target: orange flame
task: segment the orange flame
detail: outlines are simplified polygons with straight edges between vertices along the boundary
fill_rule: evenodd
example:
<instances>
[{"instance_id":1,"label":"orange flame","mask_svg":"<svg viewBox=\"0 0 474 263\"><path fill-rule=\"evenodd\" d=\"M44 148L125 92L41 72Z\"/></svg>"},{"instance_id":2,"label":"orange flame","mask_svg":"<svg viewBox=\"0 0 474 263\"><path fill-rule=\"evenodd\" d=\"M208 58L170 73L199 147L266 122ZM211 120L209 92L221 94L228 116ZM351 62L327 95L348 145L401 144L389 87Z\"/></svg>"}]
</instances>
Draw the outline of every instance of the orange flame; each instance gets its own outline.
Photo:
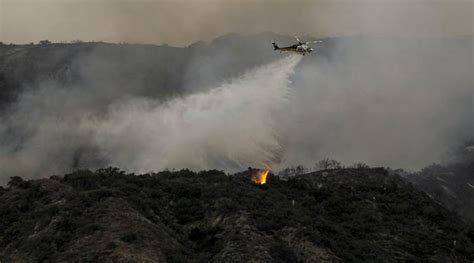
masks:
<instances>
[{"instance_id":1,"label":"orange flame","mask_svg":"<svg viewBox=\"0 0 474 263\"><path fill-rule=\"evenodd\" d=\"M260 184L262 185L266 183L267 177L270 170L269 169L265 169L260 171L259 172L252 176L252 181L256 183L256 184Z\"/></svg>"}]
</instances>

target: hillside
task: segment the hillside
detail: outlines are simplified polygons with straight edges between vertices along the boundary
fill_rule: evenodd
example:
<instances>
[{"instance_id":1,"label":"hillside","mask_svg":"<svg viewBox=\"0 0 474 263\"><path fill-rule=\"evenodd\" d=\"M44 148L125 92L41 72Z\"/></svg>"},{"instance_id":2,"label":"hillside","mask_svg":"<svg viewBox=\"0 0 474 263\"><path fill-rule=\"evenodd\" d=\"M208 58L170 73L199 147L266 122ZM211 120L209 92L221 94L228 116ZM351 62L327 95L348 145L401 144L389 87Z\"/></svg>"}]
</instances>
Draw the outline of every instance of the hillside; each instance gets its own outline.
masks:
<instances>
[{"instance_id":1,"label":"hillside","mask_svg":"<svg viewBox=\"0 0 474 263\"><path fill-rule=\"evenodd\" d=\"M187 262L327 262L350 261L405 261L470 262L474 257L474 230L456 216L433 201L425 194L416 190L397 175L390 174L382 168L368 169L346 169L326 170L284 179L270 174L266 185L257 185L249 179L256 171L251 169L235 175L227 175L218 171L206 171L195 173L187 170L138 175L128 174L111 167L93 172L85 170L59 177L26 181L18 177L12 178L7 188L0 188L0 261L5 262L83 262L87 261L108 262Z\"/></svg>"},{"instance_id":2,"label":"hillside","mask_svg":"<svg viewBox=\"0 0 474 263\"><path fill-rule=\"evenodd\" d=\"M432 165L421 170L420 172L406 176L406 179L414 184L418 188L428 193L431 198L449 209L458 212L466 221L474 222L474 162L472 160L468 162L463 162L446 165Z\"/></svg>"},{"instance_id":3,"label":"hillside","mask_svg":"<svg viewBox=\"0 0 474 263\"><path fill-rule=\"evenodd\" d=\"M187 154L192 147L207 166L201 169L216 169L208 160L216 161L227 171L241 170L249 164L236 168L214 150L207 152L188 139L193 136L203 142L221 143L226 152L243 145L226 145L233 137L227 132L206 133L216 127L227 126L238 133L251 122L259 122L253 110L250 118L237 118L232 114L185 115L184 122L167 122L172 116L181 116L182 108L165 104L172 98L186 98L192 93L208 96L216 89L258 66L286 56L272 50L270 43L273 39L282 45L294 43L293 37L263 33L256 35L225 35L208 43L198 42L186 47L125 44L90 43L24 45L0 45L0 186L0 262L164 261L173 262L194 261L198 262L257 261L269 262L406 261L471 262L474 257L473 203L474 191L472 152L459 162L430 166L413 174L381 169L335 169L282 178L271 175L266 185L256 185L249 180L255 169L232 175L213 170L196 173L187 170L137 175L110 168L91 171L101 167L119 166L128 171L162 170L168 167L190 167L179 163L156 168L126 167L138 159L148 164L182 155L162 155L144 149L175 149L178 143ZM294 164L311 165L330 154L344 163L363 161L373 165L418 169L431 162L441 162L449 147L473 138L472 116L472 36L444 39L416 39L352 36L324 40L311 55L301 59L291 77L291 90L284 114L272 117L279 126L278 142L282 147L274 163L282 166ZM202 112L222 112L211 103L203 103ZM273 94L251 94L257 103ZM261 131L278 127L251 129L251 134ZM261 91L266 85L254 85L252 90ZM158 119L168 109L179 109ZM259 77L275 78L272 71ZM192 130L201 123L206 129ZM162 119L166 125L152 126ZM275 99L261 105L276 104ZM231 120L219 126L221 119ZM67 174L47 178L50 174ZM180 134L176 141L170 135Z\"/></svg>"},{"instance_id":4,"label":"hillside","mask_svg":"<svg viewBox=\"0 0 474 263\"><path fill-rule=\"evenodd\" d=\"M123 96L142 96L153 97L162 99L187 92L192 82L193 92L219 83L231 77L235 77L252 67L276 59L269 44L272 39L288 39L288 37L281 36L270 33L264 33L249 37L231 34L218 38L209 43L199 42L189 46L180 48L163 45L123 44L113 44L96 42L63 44L59 43L28 45L0 45L0 103L10 102L14 99L25 89L37 89L43 85L57 85L63 88L79 88L85 91L97 92L108 96L103 103L109 103Z\"/></svg>"}]
</instances>

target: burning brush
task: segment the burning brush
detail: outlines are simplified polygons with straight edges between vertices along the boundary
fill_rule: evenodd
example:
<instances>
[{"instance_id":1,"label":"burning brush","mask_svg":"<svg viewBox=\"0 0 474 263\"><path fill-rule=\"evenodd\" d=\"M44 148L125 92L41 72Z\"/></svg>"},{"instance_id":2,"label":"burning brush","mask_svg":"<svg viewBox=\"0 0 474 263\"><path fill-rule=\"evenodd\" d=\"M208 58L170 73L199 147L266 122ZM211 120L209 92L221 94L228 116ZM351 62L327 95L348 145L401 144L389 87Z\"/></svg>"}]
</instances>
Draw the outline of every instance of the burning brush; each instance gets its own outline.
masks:
<instances>
[{"instance_id":1,"label":"burning brush","mask_svg":"<svg viewBox=\"0 0 474 263\"><path fill-rule=\"evenodd\" d=\"M252 175L252 178L251 178L254 183L262 185L266 183L267 177L270 170L271 169L265 169L257 172L256 174Z\"/></svg>"}]
</instances>

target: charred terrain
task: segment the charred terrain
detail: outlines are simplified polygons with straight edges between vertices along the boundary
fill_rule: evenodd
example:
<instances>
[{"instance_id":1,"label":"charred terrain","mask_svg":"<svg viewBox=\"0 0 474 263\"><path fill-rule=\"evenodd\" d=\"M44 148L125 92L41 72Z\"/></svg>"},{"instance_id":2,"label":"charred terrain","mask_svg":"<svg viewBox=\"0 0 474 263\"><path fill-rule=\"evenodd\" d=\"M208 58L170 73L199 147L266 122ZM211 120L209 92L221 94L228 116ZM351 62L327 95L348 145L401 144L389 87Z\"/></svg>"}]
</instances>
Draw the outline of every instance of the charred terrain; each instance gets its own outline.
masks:
<instances>
[{"instance_id":1,"label":"charred terrain","mask_svg":"<svg viewBox=\"0 0 474 263\"><path fill-rule=\"evenodd\" d=\"M474 256L474 229L453 213L436 203L426 194L417 190L398 176L380 168L341 169L327 170L286 178L281 178L270 174L266 184L258 185L251 181L251 177L257 170L249 170L233 175L227 175L219 171L206 171L195 173L187 170L137 175L124 173L114 167L95 171L80 171L60 177L27 181L17 177L11 179L7 188L1 189L0 196L1 231L0 236L1 258L3 262L88 262L119 261L154 262L158 261L179 262L327 262L350 261L413 261L426 260L440 262L470 262Z\"/></svg>"}]
</instances>

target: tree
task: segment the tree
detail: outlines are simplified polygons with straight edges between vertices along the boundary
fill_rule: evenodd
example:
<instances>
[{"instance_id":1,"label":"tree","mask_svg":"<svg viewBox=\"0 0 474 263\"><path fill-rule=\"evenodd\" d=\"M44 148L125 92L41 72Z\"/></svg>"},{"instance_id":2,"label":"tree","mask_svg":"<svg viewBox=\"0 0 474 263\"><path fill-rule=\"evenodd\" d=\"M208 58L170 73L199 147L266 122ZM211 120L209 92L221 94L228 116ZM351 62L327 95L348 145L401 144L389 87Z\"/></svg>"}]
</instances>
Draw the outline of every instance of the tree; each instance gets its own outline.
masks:
<instances>
[{"instance_id":1,"label":"tree","mask_svg":"<svg viewBox=\"0 0 474 263\"><path fill-rule=\"evenodd\" d=\"M357 162L353 164L352 163L351 168L362 169L366 169L370 168L369 165L365 164L367 163L361 162Z\"/></svg>"},{"instance_id":2,"label":"tree","mask_svg":"<svg viewBox=\"0 0 474 263\"><path fill-rule=\"evenodd\" d=\"M19 176L12 176L14 177L10 177L10 181L8 182L8 186L10 187L27 188L29 186L29 182L25 181Z\"/></svg>"},{"instance_id":3,"label":"tree","mask_svg":"<svg viewBox=\"0 0 474 263\"><path fill-rule=\"evenodd\" d=\"M294 166L288 167L280 171L279 174L281 176L294 176L303 174L307 172L307 169L302 165L296 165L298 166Z\"/></svg>"},{"instance_id":4,"label":"tree","mask_svg":"<svg viewBox=\"0 0 474 263\"><path fill-rule=\"evenodd\" d=\"M339 169L343 168L343 167L340 162L327 158L325 158L316 163L315 168L315 170L322 170L335 169Z\"/></svg>"}]
</instances>

